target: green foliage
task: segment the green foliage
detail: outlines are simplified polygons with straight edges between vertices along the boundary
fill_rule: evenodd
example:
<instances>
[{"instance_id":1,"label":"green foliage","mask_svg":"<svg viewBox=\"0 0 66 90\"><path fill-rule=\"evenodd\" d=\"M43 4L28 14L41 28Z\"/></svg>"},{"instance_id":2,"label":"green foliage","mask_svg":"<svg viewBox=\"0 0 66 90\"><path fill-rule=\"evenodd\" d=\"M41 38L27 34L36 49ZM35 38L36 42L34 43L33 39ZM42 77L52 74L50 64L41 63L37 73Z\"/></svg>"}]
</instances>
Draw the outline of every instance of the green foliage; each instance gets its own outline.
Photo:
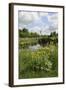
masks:
<instances>
[{"instance_id":1,"label":"green foliage","mask_svg":"<svg viewBox=\"0 0 66 90\"><path fill-rule=\"evenodd\" d=\"M33 33L28 31L28 29L24 28L21 30L19 28L19 36L20 38L29 37L38 37L39 35L35 32Z\"/></svg>"},{"instance_id":2,"label":"green foliage","mask_svg":"<svg viewBox=\"0 0 66 90\"><path fill-rule=\"evenodd\" d=\"M30 50L26 49L24 49L21 51L19 51L19 78L32 78L35 77L33 78L37 77L35 78L42 77L53 77L58 75L58 69L57 64L58 66L58 60L57 62L58 58L57 53L58 55L57 47L55 46L50 45L48 48L46 45L46 47L39 49L38 50L34 52Z\"/></svg>"},{"instance_id":3,"label":"green foliage","mask_svg":"<svg viewBox=\"0 0 66 90\"><path fill-rule=\"evenodd\" d=\"M28 34L29 34L27 29L24 28L23 30L19 30L19 37L26 37L27 35Z\"/></svg>"},{"instance_id":4,"label":"green foliage","mask_svg":"<svg viewBox=\"0 0 66 90\"><path fill-rule=\"evenodd\" d=\"M29 30L25 28L21 29L23 30L19 30L19 77L20 79L25 78L33 78L48 77L57 77L58 75L58 34L55 32L53 32L49 35L38 35L37 33L29 32ZM41 46L42 47L34 51L31 50L27 47L32 46L38 44L38 42Z\"/></svg>"},{"instance_id":5,"label":"green foliage","mask_svg":"<svg viewBox=\"0 0 66 90\"><path fill-rule=\"evenodd\" d=\"M22 32L27 33L28 33L28 29L24 28L23 28Z\"/></svg>"},{"instance_id":6,"label":"green foliage","mask_svg":"<svg viewBox=\"0 0 66 90\"><path fill-rule=\"evenodd\" d=\"M19 48L26 48L30 45L34 45L38 43L38 39L36 38L21 38L19 41Z\"/></svg>"},{"instance_id":7,"label":"green foliage","mask_svg":"<svg viewBox=\"0 0 66 90\"><path fill-rule=\"evenodd\" d=\"M51 32L50 36L53 37L57 37L59 35L55 32Z\"/></svg>"},{"instance_id":8,"label":"green foliage","mask_svg":"<svg viewBox=\"0 0 66 90\"><path fill-rule=\"evenodd\" d=\"M39 38L38 42L40 43L38 44L44 45L48 45L46 44L50 45L48 44L53 43L55 46L58 42L58 34L55 33L57 32L54 32L49 35L41 36L43 37Z\"/></svg>"},{"instance_id":9,"label":"green foliage","mask_svg":"<svg viewBox=\"0 0 66 90\"><path fill-rule=\"evenodd\" d=\"M38 40L39 44L44 45L49 44L50 40L51 39L47 36L42 36L44 37L39 38L39 42Z\"/></svg>"}]
</instances>

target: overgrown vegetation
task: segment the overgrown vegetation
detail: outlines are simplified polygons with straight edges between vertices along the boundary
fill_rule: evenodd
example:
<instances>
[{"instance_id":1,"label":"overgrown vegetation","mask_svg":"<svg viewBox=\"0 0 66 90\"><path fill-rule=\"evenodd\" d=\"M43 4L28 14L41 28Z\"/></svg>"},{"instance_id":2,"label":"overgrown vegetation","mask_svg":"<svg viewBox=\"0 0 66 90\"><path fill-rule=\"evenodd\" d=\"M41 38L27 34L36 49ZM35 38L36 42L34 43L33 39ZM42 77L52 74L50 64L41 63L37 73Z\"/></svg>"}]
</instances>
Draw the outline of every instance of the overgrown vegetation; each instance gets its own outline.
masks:
<instances>
[{"instance_id":1,"label":"overgrown vegetation","mask_svg":"<svg viewBox=\"0 0 66 90\"><path fill-rule=\"evenodd\" d=\"M58 75L58 34L55 32L53 32L49 35L40 35L36 33L31 33L27 30L29 29L24 28L23 30L19 30L19 76L20 80L22 78L34 78L49 77L57 77ZM33 50L29 49L29 46L37 45L38 43L41 47L35 50Z\"/></svg>"}]
</instances>

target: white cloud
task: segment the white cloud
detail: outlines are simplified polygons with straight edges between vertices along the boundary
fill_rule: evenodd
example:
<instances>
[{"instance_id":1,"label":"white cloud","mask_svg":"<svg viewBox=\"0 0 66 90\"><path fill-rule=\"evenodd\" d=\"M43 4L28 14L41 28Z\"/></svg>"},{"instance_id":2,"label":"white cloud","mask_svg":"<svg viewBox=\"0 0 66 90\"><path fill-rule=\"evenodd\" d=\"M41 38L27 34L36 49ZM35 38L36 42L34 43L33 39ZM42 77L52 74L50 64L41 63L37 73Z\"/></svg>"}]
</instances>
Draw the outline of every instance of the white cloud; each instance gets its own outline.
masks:
<instances>
[{"instance_id":1,"label":"white cloud","mask_svg":"<svg viewBox=\"0 0 66 90\"><path fill-rule=\"evenodd\" d=\"M38 26L34 26L36 27L30 28L30 32L35 32L39 34L40 34L41 28Z\"/></svg>"},{"instance_id":2,"label":"white cloud","mask_svg":"<svg viewBox=\"0 0 66 90\"><path fill-rule=\"evenodd\" d=\"M19 12L19 17L18 17L18 20L19 20L19 28L24 28L25 27L28 28L28 29L30 32L37 32L38 34L42 34L42 35L49 34L52 32L56 31L56 32L58 32L58 13L54 13L54 14L53 13L51 15L48 12L24 12L24 11L23 12L21 11L21 12ZM42 21L41 17L43 16L43 17L46 16L47 19L44 20L48 20L45 22ZM29 25L33 24L32 27L29 27ZM35 25L35 21L36 21L36 25ZM33 21L34 21L34 22ZM33 23L32 22L33 22ZM38 23L39 22L39 23Z\"/></svg>"},{"instance_id":3,"label":"white cloud","mask_svg":"<svg viewBox=\"0 0 66 90\"><path fill-rule=\"evenodd\" d=\"M18 24L19 29L27 28L27 25L24 25L20 23L19 26Z\"/></svg>"},{"instance_id":4,"label":"white cloud","mask_svg":"<svg viewBox=\"0 0 66 90\"><path fill-rule=\"evenodd\" d=\"M51 24L51 21L56 27L58 23L58 14L57 13L55 14L50 15L52 16L48 15L48 20Z\"/></svg>"},{"instance_id":5,"label":"white cloud","mask_svg":"<svg viewBox=\"0 0 66 90\"><path fill-rule=\"evenodd\" d=\"M26 24L28 24L32 22L37 19L39 19L38 13L36 12L19 12L19 18L18 16L19 20L19 23Z\"/></svg>"},{"instance_id":6,"label":"white cloud","mask_svg":"<svg viewBox=\"0 0 66 90\"><path fill-rule=\"evenodd\" d=\"M28 24L29 24L36 20L39 20L41 16L47 16L48 14L49 13L41 12L28 12L22 11L24 12L20 11L18 14L19 25L20 24L25 24L23 25Z\"/></svg>"},{"instance_id":7,"label":"white cloud","mask_svg":"<svg viewBox=\"0 0 66 90\"><path fill-rule=\"evenodd\" d=\"M58 27L58 13L54 14L50 15L52 16L48 15L48 21L52 24L49 26L49 30L52 31L56 31L57 33Z\"/></svg>"},{"instance_id":8,"label":"white cloud","mask_svg":"<svg viewBox=\"0 0 66 90\"><path fill-rule=\"evenodd\" d=\"M40 12L40 14L38 15L43 16L48 16L48 12Z\"/></svg>"},{"instance_id":9,"label":"white cloud","mask_svg":"<svg viewBox=\"0 0 66 90\"><path fill-rule=\"evenodd\" d=\"M48 25L42 26L40 26L42 27L36 26L32 28L31 27L29 31L31 32L35 32L42 35L47 35L48 34L49 36L50 33L49 26Z\"/></svg>"},{"instance_id":10,"label":"white cloud","mask_svg":"<svg viewBox=\"0 0 66 90\"><path fill-rule=\"evenodd\" d=\"M31 12L31 13L33 20L35 20L39 19L39 15L38 12Z\"/></svg>"},{"instance_id":11,"label":"white cloud","mask_svg":"<svg viewBox=\"0 0 66 90\"><path fill-rule=\"evenodd\" d=\"M48 25L46 25L40 28L43 28L41 30L41 34L44 35L50 35L50 34L53 30L52 31L50 30Z\"/></svg>"}]
</instances>

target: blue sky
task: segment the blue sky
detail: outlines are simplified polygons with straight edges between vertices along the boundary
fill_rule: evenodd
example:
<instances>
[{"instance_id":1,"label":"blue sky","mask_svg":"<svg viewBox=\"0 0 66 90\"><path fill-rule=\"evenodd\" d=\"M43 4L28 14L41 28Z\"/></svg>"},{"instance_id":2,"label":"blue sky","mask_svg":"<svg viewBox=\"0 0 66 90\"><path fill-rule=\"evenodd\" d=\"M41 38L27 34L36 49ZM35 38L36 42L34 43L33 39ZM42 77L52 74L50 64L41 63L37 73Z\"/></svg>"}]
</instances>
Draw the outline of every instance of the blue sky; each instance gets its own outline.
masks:
<instances>
[{"instance_id":1,"label":"blue sky","mask_svg":"<svg viewBox=\"0 0 66 90\"><path fill-rule=\"evenodd\" d=\"M19 11L18 14L18 28L21 29L26 28L30 31L28 32L37 32L39 34L45 35L49 35L50 33L55 31L58 32L58 13L56 12L40 12L36 11L38 12L28 11ZM40 34L40 32L41 32L41 33Z\"/></svg>"}]
</instances>

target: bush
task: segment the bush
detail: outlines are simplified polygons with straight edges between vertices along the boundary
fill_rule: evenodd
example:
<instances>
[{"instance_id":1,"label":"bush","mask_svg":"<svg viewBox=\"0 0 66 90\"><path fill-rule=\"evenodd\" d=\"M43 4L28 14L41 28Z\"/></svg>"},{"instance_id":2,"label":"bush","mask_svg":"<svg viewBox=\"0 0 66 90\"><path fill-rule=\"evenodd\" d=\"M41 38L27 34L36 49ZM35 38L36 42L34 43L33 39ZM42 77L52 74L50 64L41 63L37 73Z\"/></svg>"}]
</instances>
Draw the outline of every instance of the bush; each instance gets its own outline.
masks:
<instances>
[{"instance_id":1,"label":"bush","mask_svg":"<svg viewBox=\"0 0 66 90\"><path fill-rule=\"evenodd\" d=\"M47 46L37 50L38 51L34 51L34 52L30 50L24 49L19 52L19 77L22 78L27 78L30 77L28 78L36 77L40 77L38 76L42 77L44 76L45 77L57 76L58 74L58 58L57 54L58 56L57 46L53 46L52 45L48 46L47 48ZM38 75L39 71L41 73Z\"/></svg>"}]
</instances>

